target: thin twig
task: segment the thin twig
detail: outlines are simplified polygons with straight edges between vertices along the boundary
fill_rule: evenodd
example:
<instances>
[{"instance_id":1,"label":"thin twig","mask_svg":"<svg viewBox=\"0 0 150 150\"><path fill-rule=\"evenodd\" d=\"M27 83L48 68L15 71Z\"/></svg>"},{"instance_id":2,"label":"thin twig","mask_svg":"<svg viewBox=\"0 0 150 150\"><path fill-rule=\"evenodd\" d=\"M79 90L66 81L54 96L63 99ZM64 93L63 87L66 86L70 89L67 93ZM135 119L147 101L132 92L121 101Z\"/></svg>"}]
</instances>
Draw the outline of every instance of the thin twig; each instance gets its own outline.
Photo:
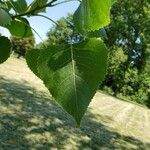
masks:
<instances>
[{"instance_id":1,"label":"thin twig","mask_svg":"<svg viewBox=\"0 0 150 150\"><path fill-rule=\"evenodd\" d=\"M32 15L35 16L39 16L44 18L47 19L52 22L57 26L59 26L59 24L52 19L44 15L38 14L36 15Z\"/></svg>"}]
</instances>

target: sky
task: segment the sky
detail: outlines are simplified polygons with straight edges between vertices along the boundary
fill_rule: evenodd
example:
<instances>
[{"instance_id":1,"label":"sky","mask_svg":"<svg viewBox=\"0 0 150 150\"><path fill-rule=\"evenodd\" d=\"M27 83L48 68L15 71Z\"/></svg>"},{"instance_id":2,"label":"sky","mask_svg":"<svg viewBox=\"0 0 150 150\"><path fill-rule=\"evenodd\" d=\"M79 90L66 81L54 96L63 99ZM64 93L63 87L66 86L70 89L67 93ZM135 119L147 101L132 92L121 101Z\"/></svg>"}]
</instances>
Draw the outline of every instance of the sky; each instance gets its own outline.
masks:
<instances>
[{"instance_id":1,"label":"sky","mask_svg":"<svg viewBox=\"0 0 150 150\"><path fill-rule=\"evenodd\" d=\"M79 4L79 2L75 1L71 1L73 2L68 2L60 5L54 6L56 7L51 7L47 8L46 13L43 14L46 16L47 16L55 21L59 20L62 16L63 17L67 16L68 13L72 13L78 8ZM45 40L47 38L46 35L46 34L51 27L52 27L53 23L46 19L41 17L32 17L28 18L28 19L32 28L34 28L42 38L42 40ZM0 32L1 34L6 36L9 37L10 35L8 30L0 27ZM35 36L36 42L37 43L38 43L42 42L40 38L39 38L37 34L34 33L34 30L33 32ZM27 0L28 3L32 2L34 0Z\"/></svg>"}]
</instances>

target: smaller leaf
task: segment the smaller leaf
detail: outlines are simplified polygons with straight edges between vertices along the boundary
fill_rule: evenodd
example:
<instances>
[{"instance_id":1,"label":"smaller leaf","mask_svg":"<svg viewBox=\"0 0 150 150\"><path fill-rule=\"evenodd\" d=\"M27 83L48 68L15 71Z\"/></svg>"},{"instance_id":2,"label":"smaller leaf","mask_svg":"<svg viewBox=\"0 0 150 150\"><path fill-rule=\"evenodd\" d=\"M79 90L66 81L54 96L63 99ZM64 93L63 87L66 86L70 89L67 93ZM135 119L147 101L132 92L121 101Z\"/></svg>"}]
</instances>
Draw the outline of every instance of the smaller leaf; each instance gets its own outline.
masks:
<instances>
[{"instance_id":1,"label":"smaller leaf","mask_svg":"<svg viewBox=\"0 0 150 150\"><path fill-rule=\"evenodd\" d=\"M7 7L4 2L0 2L0 8L5 9L7 9Z\"/></svg>"},{"instance_id":2,"label":"smaller leaf","mask_svg":"<svg viewBox=\"0 0 150 150\"><path fill-rule=\"evenodd\" d=\"M96 31L94 31L88 32L88 37L95 37L104 39L105 37L107 40L107 34L105 29L104 28Z\"/></svg>"},{"instance_id":3,"label":"smaller leaf","mask_svg":"<svg viewBox=\"0 0 150 150\"><path fill-rule=\"evenodd\" d=\"M27 7L28 9L27 4L25 0L18 0L16 1L11 1L12 5L13 4L15 11L17 11L19 13L24 13L27 9Z\"/></svg>"},{"instance_id":4,"label":"smaller leaf","mask_svg":"<svg viewBox=\"0 0 150 150\"><path fill-rule=\"evenodd\" d=\"M23 18L13 19L15 20L11 21L11 24L6 26L5 27L9 29L9 30L12 35L13 36L22 37L26 38L24 37L29 37L33 36L33 35L29 22L26 20L28 19L26 19L22 17Z\"/></svg>"},{"instance_id":5,"label":"smaller leaf","mask_svg":"<svg viewBox=\"0 0 150 150\"><path fill-rule=\"evenodd\" d=\"M13 7L10 1L11 0L7 0L7 2L6 0L4 5L5 9L9 10L10 12L10 9L14 8Z\"/></svg>"},{"instance_id":6,"label":"smaller leaf","mask_svg":"<svg viewBox=\"0 0 150 150\"><path fill-rule=\"evenodd\" d=\"M10 54L11 49L11 45L10 41L7 37L1 36L0 37L0 64L7 60Z\"/></svg>"},{"instance_id":7,"label":"smaller leaf","mask_svg":"<svg viewBox=\"0 0 150 150\"><path fill-rule=\"evenodd\" d=\"M74 22L75 25L78 31L83 34L84 32L84 34L90 31L93 31L98 30L106 26L110 23L110 11L111 5L116 1L114 0L82 0L80 5L78 9L76 11L73 18Z\"/></svg>"},{"instance_id":8,"label":"smaller leaf","mask_svg":"<svg viewBox=\"0 0 150 150\"><path fill-rule=\"evenodd\" d=\"M11 20L12 20L10 16L4 9L0 8L0 26L4 26L8 24L10 24Z\"/></svg>"},{"instance_id":9,"label":"smaller leaf","mask_svg":"<svg viewBox=\"0 0 150 150\"><path fill-rule=\"evenodd\" d=\"M40 7L44 6L47 2L49 0L34 0L29 7L28 12L34 11L34 15L35 14L37 14L41 12L45 12L46 8L43 8L35 11L34 10L39 8Z\"/></svg>"},{"instance_id":10,"label":"smaller leaf","mask_svg":"<svg viewBox=\"0 0 150 150\"><path fill-rule=\"evenodd\" d=\"M30 49L32 50L28 50L25 57L26 59L27 64L28 66L31 70L36 76L40 77L37 67L37 63L39 55L40 55L40 51L42 50L39 49Z\"/></svg>"}]
</instances>

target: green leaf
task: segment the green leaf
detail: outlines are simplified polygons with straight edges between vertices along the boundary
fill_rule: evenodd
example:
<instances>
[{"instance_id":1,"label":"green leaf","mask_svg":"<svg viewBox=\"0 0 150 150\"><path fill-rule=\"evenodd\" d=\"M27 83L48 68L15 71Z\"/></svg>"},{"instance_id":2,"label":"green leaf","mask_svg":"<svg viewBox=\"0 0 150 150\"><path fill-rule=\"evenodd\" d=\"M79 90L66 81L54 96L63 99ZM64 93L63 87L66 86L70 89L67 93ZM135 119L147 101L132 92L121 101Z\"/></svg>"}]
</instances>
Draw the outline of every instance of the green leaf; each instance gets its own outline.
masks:
<instances>
[{"instance_id":1,"label":"green leaf","mask_svg":"<svg viewBox=\"0 0 150 150\"><path fill-rule=\"evenodd\" d=\"M75 13L73 18L74 22L75 25L78 31L82 33L86 33L90 31L98 30L104 27L110 23L110 10L111 6L114 1L115 0L82 0L82 1L79 7Z\"/></svg>"},{"instance_id":2,"label":"green leaf","mask_svg":"<svg viewBox=\"0 0 150 150\"><path fill-rule=\"evenodd\" d=\"M111 4L113 4L118 0L111 0Z\"/></svg>"},{"instance_id":3,"label":"green leaf","mask_svg":"<svg viewBox=\"0 0 150 150\"><path fill-rule=\"evenodd\" d=\"M28 12L34 11L34 13L35 14L42 12L45 12L46 8L43 8L35 11L34 10L45 5L46 5L46 4L48 0L34 0L29 7Z\"/></svg>"},{"instance_id":4,"label":"green leaf","mask_svg":"<svg viewBox=\"0 0 150 150\"><path fill-rule=\"evenodd\" d=\"M41 53L38 60L38 68L40 75L44 82L44 83L49 90L52 95L55 99L68 113L74 117L79 126L81 119L85 112L98 87L100 83L103 79L106 71L107 51L105 46L102 41L95 38L87 40L79 44L67 45L51 46Z\"/></svg>"},{"instance_id":5,"label":"green leaf","mask_svg":"<svg viewBox=\"0 0 150 150\"><path fill-rule=\"evenodd\" d=\"M23 18L20 18L16 19L12 21L11 20L11 24L6 26L5 27L9 29L9 30L12 35L13 36L22 37L26 38L24 37L29 37L33 36L33 34L30 26L28 21L26 20L28 19Z\"/></svg>"},{"instance_id":6,"label":"green leaf","mask_svg":"<svg viewBox=\"0 0 150 150\"><path fill-rule=\"evenodd\" d=\"M7 2L3 3L5 2L0 2L0 8L5 9L7 9L7 6L4 4Z\"/></svg>"},{"instance_id":7,"label":"green leaf","mask_svg":"<svg viewBox=\"0 0 150 150\"><path fill-rule=\"evenodd\" d=\"M28 8L27 5L26 0L21 0L13 1L11 0L11 2L16 12L17 11L19 13L24 13L27 9Z\"/></svg>"},{"instance_id":8,"label":"green leaf","mask_svg":"<svg viewBox=\"0 0 150 150\"><path fill-rule=\"evenodd\" d=\"M28 66L31 70L36 76L40 77L40 76L37 69L37 64L38 58L40 54L40 51L42 50L38 49L31 49L33 50L28 50L25 57L26 59L27 64Z\"/></svg>"},{"instance_id":9,"label":"green leaf","mask_svg":"<svg viewBox=\"0 0 150 150\"><path fill-rule=\"evenodd\" d=\"M4 26L8 24L10 24L11 20L12 20L9 14L2 8L0 8L0 26Z\"/></svg>"},{"instance_id":10,"label":"green leaf","mask_svg":"<svg viewBox=\"0 0 150 150\"><path fill-rule=\"evenodd\" d=\"M11 48L11 44L9 39L3 36L0 36L0 64L7 60L10 54Z\"/></svg>"},{"instance_id":11,"label":"green leaf","mask_svg":"<svg viewBox=\"0 0 150 150\"><path fill-rule=\"evenodd\" d=\"M88 32L88 37L92 37L103 38L101 39L107 38L107 34L105 29L104 28L99 30Z\"/></svg>"}]
</instances>

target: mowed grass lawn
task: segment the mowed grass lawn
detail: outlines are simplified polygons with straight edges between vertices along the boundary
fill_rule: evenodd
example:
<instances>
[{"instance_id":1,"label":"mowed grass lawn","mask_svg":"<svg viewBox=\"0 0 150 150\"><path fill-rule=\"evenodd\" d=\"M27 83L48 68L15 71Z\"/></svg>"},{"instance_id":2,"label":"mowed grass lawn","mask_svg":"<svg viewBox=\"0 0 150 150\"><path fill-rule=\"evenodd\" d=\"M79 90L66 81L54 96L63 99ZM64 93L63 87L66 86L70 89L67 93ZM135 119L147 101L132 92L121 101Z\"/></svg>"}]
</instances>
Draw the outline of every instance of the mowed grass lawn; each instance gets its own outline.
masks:
<instances>
[{"instance_id":1,"label":"mowed grass lawn","mask_svg":"<svg viewBox=\"0 0 150 150\"><path fill-rule=\"evenodd\" d=\"M87 112L82 121L80 129L75 127L75 123L73 119L58 106L50 97L47 90L42 83L42 81L35 76L33 74L27 67L25 61L13 58L10 58L9 60L0 66L0 150L55 150L59 149L70 150L138 150L150 150L150 110L132 103L122 101L98 92L95 96L89 107Z\"/></svg>"}]
</instances>

